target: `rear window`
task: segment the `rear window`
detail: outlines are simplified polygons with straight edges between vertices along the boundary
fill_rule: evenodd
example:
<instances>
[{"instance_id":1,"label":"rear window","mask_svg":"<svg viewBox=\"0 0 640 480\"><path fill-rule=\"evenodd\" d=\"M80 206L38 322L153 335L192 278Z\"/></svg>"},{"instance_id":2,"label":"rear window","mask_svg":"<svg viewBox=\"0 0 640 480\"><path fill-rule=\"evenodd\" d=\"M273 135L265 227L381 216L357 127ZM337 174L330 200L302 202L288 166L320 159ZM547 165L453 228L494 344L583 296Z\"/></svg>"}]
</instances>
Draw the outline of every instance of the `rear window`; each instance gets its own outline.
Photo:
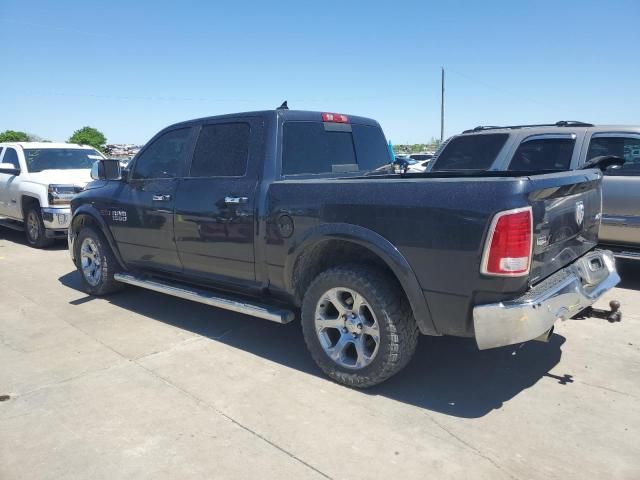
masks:
<instances>
[{"instance_id":1,"label":"rear window","mask_svg":"<svg viewBox=\"0 0 640 480\"><path fill-rule=\"evenodd\" d=\"M327 124L320 122L285 122L284 127L282 170L283 175L362 172L374 170L379 167L390 163L390 154L383 134L380 127L361 125Z\"/></svg>"},{"instance_id":2,"label":"rear window","mask_svg":"<svg viewBox=\"0 0 640 480\"><path fill-rule=\"evenodd\" d=\"M569 170L571 167L571 160L575 143L575 139L571 138L542 138L522 142L513 157L508 169L512 171L558 170Z\"/></svg>"},{"instance_id":3,"label":"rear window","mask_svg":"<svg viewBox=\"0 0 640 480\"><path fill-rule=\"evenodd\" d=\"M438 156L432 171L471 170L485 170L489 169L507 140L509 134L494 134L470 135L456 137L450 140Z\"/></svg>"}]
</instances>

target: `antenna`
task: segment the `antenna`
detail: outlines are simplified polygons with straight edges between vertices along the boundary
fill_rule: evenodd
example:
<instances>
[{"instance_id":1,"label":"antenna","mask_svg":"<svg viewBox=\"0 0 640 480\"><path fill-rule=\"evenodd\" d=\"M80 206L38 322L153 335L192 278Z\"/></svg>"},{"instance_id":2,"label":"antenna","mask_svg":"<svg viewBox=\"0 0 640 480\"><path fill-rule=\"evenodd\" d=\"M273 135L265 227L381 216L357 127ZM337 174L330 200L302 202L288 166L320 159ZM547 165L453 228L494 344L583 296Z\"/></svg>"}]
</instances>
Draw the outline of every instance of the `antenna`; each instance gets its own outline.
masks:
<instances>
[{"instance_id":1,"label":"antenna","mask_svg":"<svg viewBox=\"0 0 640 480\"><path fill-rule=\"evenodd\" d=\"M441 144L443 142L444 132L444 106L445 84L445 72L444 67L441 67L441 123L440 140Z\"/></svg>"},{"instance_id":2,"label":"antenna","mask_svg":"<svg viewBox=\"0 0 640 480\"><path fill-rule=\"evenodd\" d=\"M287 100L286 100L276 109L279 110L288 110L289 108L287 102Z\"/></svg>"}]
</instances>

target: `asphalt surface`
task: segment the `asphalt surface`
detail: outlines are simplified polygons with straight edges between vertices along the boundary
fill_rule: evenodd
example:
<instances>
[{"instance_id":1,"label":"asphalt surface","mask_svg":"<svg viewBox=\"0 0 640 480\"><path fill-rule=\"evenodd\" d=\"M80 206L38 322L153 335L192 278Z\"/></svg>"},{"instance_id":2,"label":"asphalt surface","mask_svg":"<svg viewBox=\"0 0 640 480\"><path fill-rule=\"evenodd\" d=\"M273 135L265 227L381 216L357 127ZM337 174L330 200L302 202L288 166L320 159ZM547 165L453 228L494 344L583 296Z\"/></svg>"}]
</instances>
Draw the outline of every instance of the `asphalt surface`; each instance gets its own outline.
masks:
<instances>
[{"instance_id":1,"label":"asphalt surface","mask_svg":"<svg viewBox=\"0 0 640 480\"><path fill-rule=\"evenodd\" d=\"M108 298L92 298L83 293L64 243L42 252L27 247L19 232L0 231L0 394L11 397L0 403L0 479L76 479L303 478L360 479L396 478L543 479L640 479L640 264L621 264L623 282L601 304L615 297L623 302L624 321L613 325L598 319L573 320L558 324L551 341L480 352L471 339L421 337L416 356L407 369L381 386L365 391L349 390L326 379L307 355L298 322L283 326L131 287Z\"/></svg>"}]
</instances>

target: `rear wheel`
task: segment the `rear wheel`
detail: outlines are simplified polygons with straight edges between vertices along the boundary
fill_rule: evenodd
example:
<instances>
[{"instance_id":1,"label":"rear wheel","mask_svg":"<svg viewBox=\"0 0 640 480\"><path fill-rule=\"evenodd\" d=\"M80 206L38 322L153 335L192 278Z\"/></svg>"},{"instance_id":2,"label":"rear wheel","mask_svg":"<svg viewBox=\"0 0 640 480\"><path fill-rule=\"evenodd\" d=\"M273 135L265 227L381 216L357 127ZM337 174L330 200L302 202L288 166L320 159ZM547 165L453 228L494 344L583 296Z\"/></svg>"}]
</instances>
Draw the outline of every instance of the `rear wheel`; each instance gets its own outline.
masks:
<instances>
[{"instance_id":1,"label":"rear wheel","mask_svg":"<svg viewBox=\"0 0 640 480\"><path fill-rule=\"evenodd\" d=\"M302 324L304 337L312 356L320 368L331 378L344 385L362 388L378 384L400 371L409 361L414 354L419 333L406 300L393 280L377 270L357 265L333 268L322 273L314 280L305 295L302 308Z\"/></svg>"},{"instance_id":2,"label":"rear wheel","mask_svg":"<svg viewBox=\"0 0 640 480\"><path fill-rule=\"evenodd\" d=\"M114 279L114 274L121 270L113 253L103 234L93 227L87 226L82 229L76 238L74 246L75 250L74 255L76 260L77 268L81 276L84 288L87 293L94 295L105 295L122 289L124 285Z\"/></svg>"},{"instance_id":3,"label":"rear wheel","mask_svg":"<svg viewBox=\"0 0 640 480\"><path fill-rule=\"evenodd\" d=\"M45 248L51 245L54 241L54 239L46 237L46 230L42 216L41 210L38 205L32 205L27 210L24 220L24 225L27 241L32 247L39 248Z\"/></svg>"}]
</instances>

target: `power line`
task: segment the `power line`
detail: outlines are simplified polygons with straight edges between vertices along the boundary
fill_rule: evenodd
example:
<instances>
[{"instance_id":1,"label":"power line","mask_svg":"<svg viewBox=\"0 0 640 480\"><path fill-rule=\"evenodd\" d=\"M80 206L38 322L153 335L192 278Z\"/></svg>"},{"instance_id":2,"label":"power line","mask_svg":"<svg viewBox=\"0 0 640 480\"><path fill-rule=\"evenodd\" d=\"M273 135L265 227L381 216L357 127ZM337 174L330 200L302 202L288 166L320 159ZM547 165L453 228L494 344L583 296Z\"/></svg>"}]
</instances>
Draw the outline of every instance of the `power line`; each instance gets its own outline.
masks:
<instances>
[{"instance_id":1,"label":"power line","mask_svg":"<svg viewBox=\"0 0 640 480\"><path fill-rule=\"evenodd\" d=\"M470 81L484 86L488 88L528 102L532 103L549 108L555 111L559 111L558 107L539 101L535 99L523 96L517 93L492 84L488 83L455 70L450 69L452 68L447 68L448 71L457 75Z\"/></svg>"}]
</instances>

